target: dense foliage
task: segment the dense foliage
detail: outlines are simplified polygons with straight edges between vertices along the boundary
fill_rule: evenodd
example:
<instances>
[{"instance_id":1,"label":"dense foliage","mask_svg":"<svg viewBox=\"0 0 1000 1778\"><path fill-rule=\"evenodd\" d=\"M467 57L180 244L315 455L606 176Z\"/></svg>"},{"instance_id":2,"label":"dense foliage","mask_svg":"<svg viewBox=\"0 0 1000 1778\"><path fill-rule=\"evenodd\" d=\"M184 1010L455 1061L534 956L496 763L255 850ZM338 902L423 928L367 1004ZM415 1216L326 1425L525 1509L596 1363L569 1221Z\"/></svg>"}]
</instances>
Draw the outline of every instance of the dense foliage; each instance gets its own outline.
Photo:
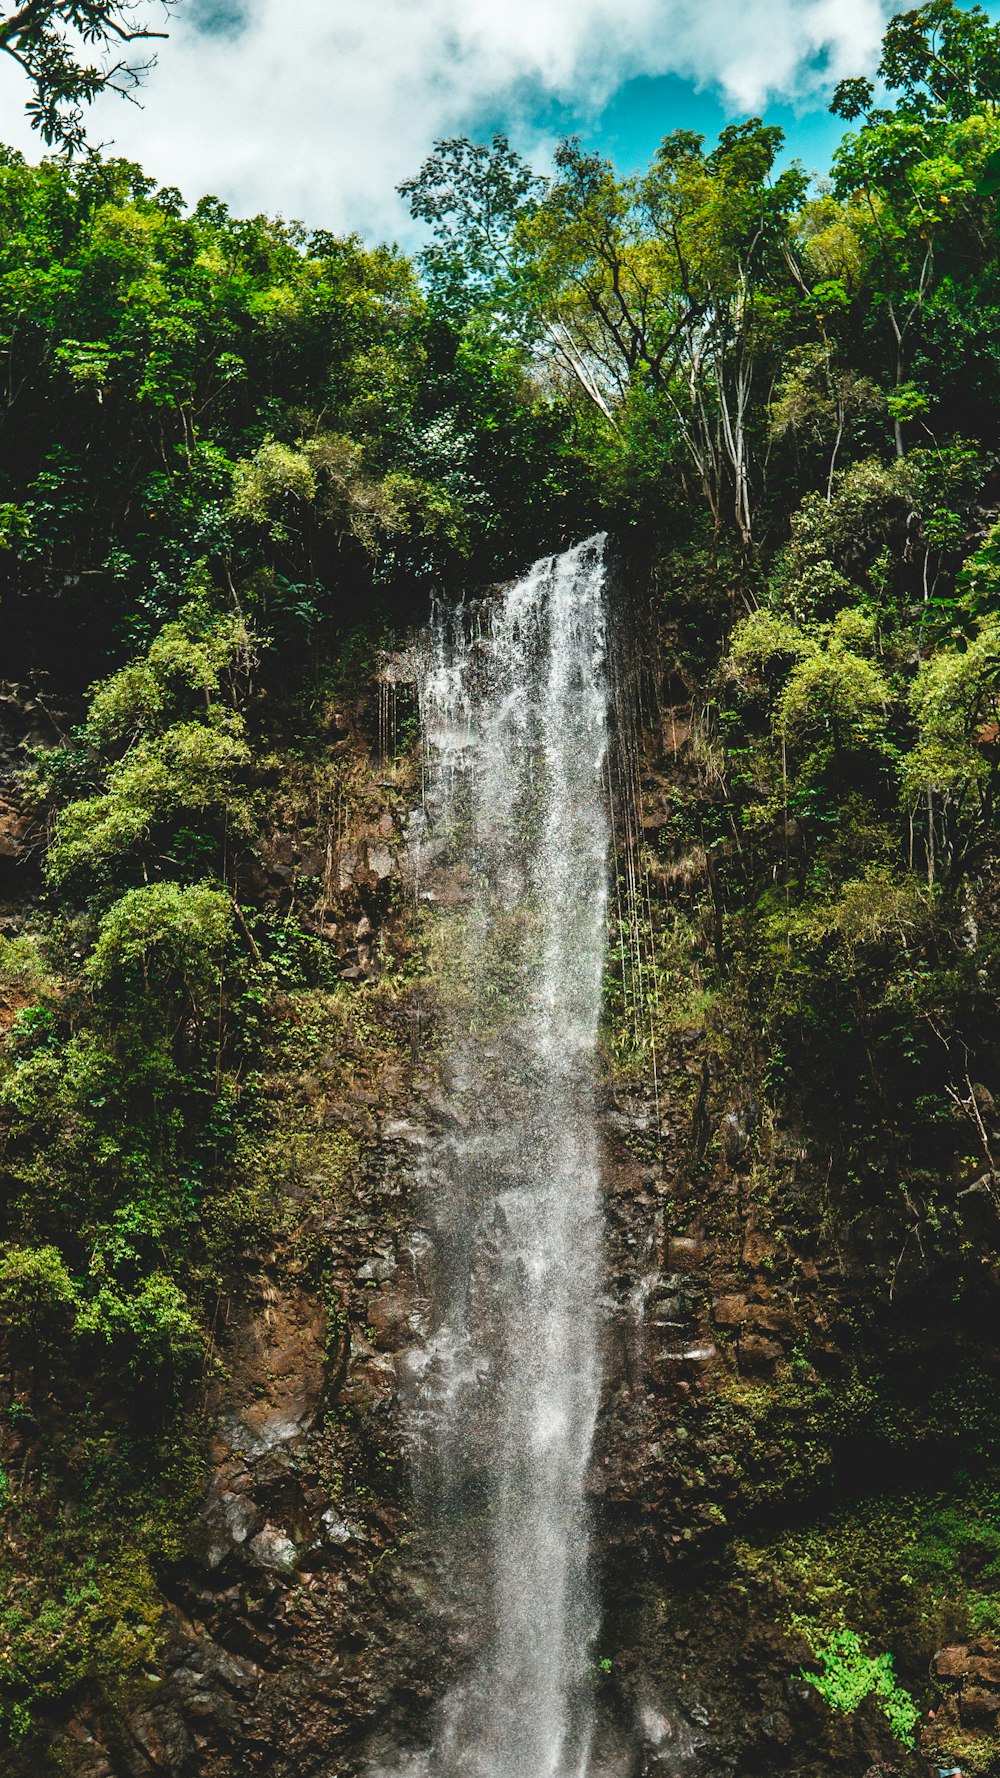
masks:
<instances>
[{"instance_id":1,"label":"dense foliage","mask_svg":"<svg viewBox=\"0 0 1000 1778\"><path fill-rule=\"evenodd\" d=\"M654 557L666 638L657 697L693 696L703 769L676 805L648 871L669 893L646 898L660 967L686 1017L695 974L725 1019L752 1005L752 1036L770 1100L815 1124L853 1215L869 1217L873 1194L912 1264L943 1242L958 1259L970 1191L990 1203L997 1194L994 1099L1000 1083L991 1023L1000 979L994 900L997 777L1000 770L1000 631L997 618L998 256L1000 37L983 12L934 0L889 24L879 75L896 102L878 105L871 82L842 82L833 106L847 124L829 182L813 190L796 166L780 168L781 132L757 119L726 128L714 148L686 130L667 136L646 172L625 178L575 140L562 144L551 181L530 178L501 136L488 149L446 141L404 190L436 235L424 263L432 298L463 327L522 341L557 400L574 410L614 512ZM694 912L677 893L686 857Z\"/></svg>"}]
</instances>

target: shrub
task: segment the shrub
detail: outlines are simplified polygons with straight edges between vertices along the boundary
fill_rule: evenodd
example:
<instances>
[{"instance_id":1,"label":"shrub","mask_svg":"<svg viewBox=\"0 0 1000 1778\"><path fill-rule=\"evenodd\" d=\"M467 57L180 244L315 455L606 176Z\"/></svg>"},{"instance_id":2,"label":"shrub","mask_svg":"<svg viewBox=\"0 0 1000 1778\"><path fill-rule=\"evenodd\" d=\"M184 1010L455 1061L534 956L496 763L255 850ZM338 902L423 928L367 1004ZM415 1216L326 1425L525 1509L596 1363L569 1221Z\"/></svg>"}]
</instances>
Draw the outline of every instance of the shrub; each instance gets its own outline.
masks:
<instances>
[{"instance_id":1,"label":"shrub","mask_svg":"<svg viewBox=\"0 0 1000 1778\"><path fill-rule=\"evenodd\" d=\"M161 729L173 716L190 711L198 698L207 706L219 698L225 675L249 660L251 641L245 625L238 617L208 615L196 604L190 605L177 621L167 624L155 638L145 656L131 662L93 689L84 731L88 744L99 749L132 743L141 735Z\"/></svg>"},{"instance_id":2,"label":"shrub","mask_svg":"<svg viewBox=\"0 0 1000 1778\"><path fill-rule=\"evenodd\" d=\"M910 1694L897 1682L892 1654L866 1655L858 1633L844 1627L829 1634L808 1620L797 1619L795 1625L809 1644L813 1656L820 1664L820 1674L802 1672L802 1676L812 1684L831 1709L851 1715L868 1697L873 1697L887 1720L894 1735L905 1747L913 1748L919 1711Z\"/></svg>"},{"instance_id":3,"label":"shrub","mask_svg":"<svg viewBox=\"0 0 1000 1778\"><path fill-rule=\"evenodd\" d=\"M49 881L58 886L95 873L105 873L125 857L133 859L149 849L154 832L182 813L193 811L225 821L233 832L246 834L251 826L247 798L240 794L239 781L251 761L239 719L212 724L191 721L172 725L162 736L141 740L122 761L111 768L105 792L69 804L59 816L47 862Z\"/></svg>"},{"instance_id":4,"label":"shrub","mask_svg":"<svg viewBox=\"0 0 1000 1778\"><path fill-rule=\"evenodd\" d=\"M185 1296L175 1282L160 1271L143 1280L140 1287L130 1294L110 1284L102 1285L96 1295L78 1312L74 1332L87 1335L118 1349L131 1371L148 1374L165 1368L187 1376L205 1356L205 1336Z\"/></svg>"},{"instance_id":5,"label":"shrub","mask_svg":"<svg viewBox=\"0 0 1000 1778\"><path fill-rule=\"evenodd\" d=\"M120 986L141 986L147 991L165 991L180 984L192 994L208 985L217 974L219 957L232 932L233 906L227 893L206 884L184 887L168 881L131 890L118 900L101 920L97 940L85 970L92 986L102 993Z\"/></svg>"},{"instance_id":6,"label":"shrub","mask_svg":"<svg viewBox=\"0 0 1000 1778\"><path fill-rule=\"evenodd\" d=\"M48 1336L56 1325L68 1326L79 1297L61 1254L53 1245L30 1248L11 1244L0 1251L0 1324L19 1332L30 1332L38 1337Z\"/></svg>"},{"instance_id":7,"label":"shrub","mask_svg":"<svg viewBox=\"0 0 1000 1778\"><path fill-rule=\"evenodd\" d=\"M317 490L316 473L309 456L269 436L253 456L235 464L232 509L233 517L267 529L275 542L287 539L289 519L296 508L313 503Z\"/></svg>"}]
</instances>

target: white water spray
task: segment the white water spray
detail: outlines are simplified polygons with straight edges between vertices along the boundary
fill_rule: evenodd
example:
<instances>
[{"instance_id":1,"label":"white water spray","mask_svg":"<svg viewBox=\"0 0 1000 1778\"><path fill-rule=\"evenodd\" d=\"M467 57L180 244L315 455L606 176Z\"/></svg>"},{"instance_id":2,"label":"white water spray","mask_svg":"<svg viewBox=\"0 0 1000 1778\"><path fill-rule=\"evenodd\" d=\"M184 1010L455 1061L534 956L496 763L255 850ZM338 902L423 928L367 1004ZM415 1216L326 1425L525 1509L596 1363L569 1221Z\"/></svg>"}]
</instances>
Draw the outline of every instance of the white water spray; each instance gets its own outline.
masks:
<instances>
[{"instance_id":1,"label":"white water spray","mask_svg":"<svg viewBox=\"0 0 1000 1778\"><path fill-rule=\"evenodd\" d=\"M430 1156L426 1181L438 1320L417 1369L414 1412L422 1509L432 1525L444 1591L465 1627L466 1671L442 1704L430 1767L438 1778L577 1778L586 1770L591 1736L590 1668L597 1615L589 1563L585 1482L599 1397L600 1202L593 1080L605 945L609 816L604 788L607 718L603 538L536 565L525 578L475 613L438 615L418 686L425 755L425 800L414 843L423 897L455 904L439 925L446 1090L452 1127Z\"/></svg>"}]
</instances>

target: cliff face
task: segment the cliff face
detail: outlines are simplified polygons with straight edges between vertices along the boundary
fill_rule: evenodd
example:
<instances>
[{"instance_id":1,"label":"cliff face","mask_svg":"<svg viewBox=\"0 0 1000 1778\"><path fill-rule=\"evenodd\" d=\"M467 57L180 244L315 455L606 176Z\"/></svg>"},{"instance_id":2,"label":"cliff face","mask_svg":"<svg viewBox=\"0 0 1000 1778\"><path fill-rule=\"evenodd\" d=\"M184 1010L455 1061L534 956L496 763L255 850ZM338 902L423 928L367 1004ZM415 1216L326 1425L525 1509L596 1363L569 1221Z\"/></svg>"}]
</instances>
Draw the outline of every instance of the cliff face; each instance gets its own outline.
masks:
<instances>
[{"instance_id":1,"label":"cliff face","mask_svg":"<svg viewBox=\"0 0 1000 1778\"><path fill-rule=\"evenodd\" d=\"M599 1645L599 1771L662 1778L927 1772L933 1751L971 1773L993 1770L1000 1691L989 1461L996 1416L996 1204L989 1188L964 1193L959 1247L942 1253L857 1189L837 1186L824 1136L823 1094L781 1117L768 1095L756 1008L740 990L740 955L729 945L726 995L711 1005L672 991L666 965L652 1048L629 999L610 998L600 1107L606 1190L607 1323L604 1395L590 1485L606 1618ZM189 1492L194 1524L155 1566L157 1613L142 1667L79 1682L50 1712L48 1745L10 1756L22 1774L61 1770L82 1778L321 1777L392 1765L400 1749L419 1749L425 1713L462 1657L462 1627L441 1614L433 1566L412 1515L399 1408L401 1381L428 1325L418 1161L453 1127L435 1028L437 966L448 927L414 907L405 829L420 788L413 753L384 746L385 699L370 688L328 716L311 766L291 768L246 892L295 915L340 960L338 983L274 1002L264 1074L268 1115L261 1160L275 1214L233 1262L214 1328L215 1354L184 1424L200 1467ZM718 942L716 887L708 854L678 846L670 815L678 796L706 795L692 707L675 699L641 725L637 830L622 840L622 930L663 904L690 910L692 952L669 967L694 970ZM860 1632L866 1656L889 1650L922 1715L894 1735L882 1689L861 1686L850 1712L830 1708L809 1678L837 1625ZM59 1437L60 1403L46 1399L32 1421L7 1413L1 1460L29 1482L43 1441ZM29 916L32 862L26 811L3 804L12 929ZM640 842L647 914L628 902L627 845ZM332 771L344 793L319 799L303 778ZM34 715L11 693L21 730ZM460 874L440 900L462 901ZM956 1277L972 1281L956 1308Z\"/></svg>"}]
</instances>

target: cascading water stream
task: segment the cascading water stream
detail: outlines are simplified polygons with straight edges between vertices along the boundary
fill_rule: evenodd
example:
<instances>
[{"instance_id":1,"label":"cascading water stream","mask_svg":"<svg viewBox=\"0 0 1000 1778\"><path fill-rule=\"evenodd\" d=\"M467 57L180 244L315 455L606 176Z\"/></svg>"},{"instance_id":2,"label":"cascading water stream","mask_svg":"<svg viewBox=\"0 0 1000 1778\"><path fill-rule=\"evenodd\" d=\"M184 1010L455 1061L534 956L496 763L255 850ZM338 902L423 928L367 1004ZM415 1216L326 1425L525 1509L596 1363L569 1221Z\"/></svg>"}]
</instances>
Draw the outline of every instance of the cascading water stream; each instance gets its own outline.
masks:
<instances>
[{"instance_id":1,"label":"cascading water stream","mask_svg":"<svg viewBox=\"0 0 1000 1778\"><path fill-rule=\"evenodd\" d=\"M597 1612L589 1563L585 1484L599 1396L600 1202L593 1086L605 943L609 816L604 788L607 712L603 539L597 538L538 565L493 602L434 620L418 683L425 763L425 798L414 836L416 877L426 903L447 902L434 924L439 955L449 1132L428 1158L426 1188L437 1320L413 1379L419 1497L434 1540L444 1592L465 1627L466 1670L441 1707L430 1769L441 1778L576 1778L586 1770L591 1734L589 1669Z\"/></svg>"}]
</instances>

